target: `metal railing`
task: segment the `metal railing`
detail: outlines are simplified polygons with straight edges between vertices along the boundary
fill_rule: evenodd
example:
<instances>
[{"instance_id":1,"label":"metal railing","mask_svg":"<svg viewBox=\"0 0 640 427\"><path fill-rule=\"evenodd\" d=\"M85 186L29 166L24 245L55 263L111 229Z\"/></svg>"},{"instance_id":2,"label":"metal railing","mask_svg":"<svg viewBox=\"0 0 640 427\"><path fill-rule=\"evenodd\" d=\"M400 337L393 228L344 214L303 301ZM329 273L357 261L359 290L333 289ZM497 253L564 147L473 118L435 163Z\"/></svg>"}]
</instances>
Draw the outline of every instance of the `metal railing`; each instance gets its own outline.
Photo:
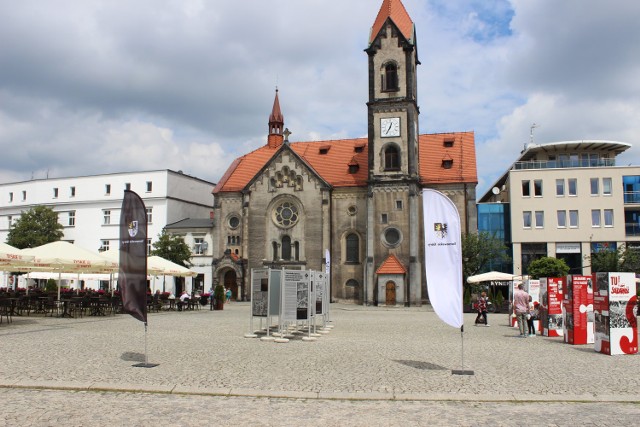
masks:
<instances>
[{"instance_id":1,"label":"metal railing","mask_svg":"<svg viewBox=\"0 0 640 427\"><path fill-rule=\"evenodd\" d=\"M615 166L615 159L603 158L595 160L562 160L526 161L515 162L514 169L519 170L539 169L562 168L575 168L598 167L610 167Z\"/></svg>"}]
</instances>

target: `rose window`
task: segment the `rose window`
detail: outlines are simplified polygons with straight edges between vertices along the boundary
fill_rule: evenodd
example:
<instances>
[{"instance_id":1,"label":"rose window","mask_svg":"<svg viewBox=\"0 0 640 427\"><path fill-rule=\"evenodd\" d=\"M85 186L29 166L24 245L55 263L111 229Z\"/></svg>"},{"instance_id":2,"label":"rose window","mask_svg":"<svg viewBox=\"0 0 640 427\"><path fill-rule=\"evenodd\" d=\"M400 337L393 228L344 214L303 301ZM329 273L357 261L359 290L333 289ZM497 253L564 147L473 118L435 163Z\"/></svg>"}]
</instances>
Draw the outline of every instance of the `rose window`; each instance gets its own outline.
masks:
<instances>
[{"instance_id":1,"label":"rose window","mask_svg":"<svg viewBox=\"0 0 640 427\"><path fill-rule=\"evenodd\" d=\"M274 219L275 223L282 227L288 228L294 225L298 222L299 217L299 213L297 207L293 203L289 202L283 202L275 208L274 215Z\"/></svg>"}]
</instances>

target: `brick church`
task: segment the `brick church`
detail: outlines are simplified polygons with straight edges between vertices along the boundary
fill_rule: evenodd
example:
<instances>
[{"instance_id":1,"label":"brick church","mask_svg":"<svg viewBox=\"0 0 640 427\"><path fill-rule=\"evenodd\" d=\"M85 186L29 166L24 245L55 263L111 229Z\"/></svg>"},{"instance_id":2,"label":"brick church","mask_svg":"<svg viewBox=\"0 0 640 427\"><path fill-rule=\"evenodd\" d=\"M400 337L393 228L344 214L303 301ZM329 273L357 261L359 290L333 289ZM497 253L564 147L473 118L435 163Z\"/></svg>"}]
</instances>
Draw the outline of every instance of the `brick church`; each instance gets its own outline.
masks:
<instances>
[{"instance_id":1,"label":"brick church","mask_svg":"<svg viewBox=\"0 0 640 427\"><path fill-rule=\"evenodd\" d=\"M477 227L475 206L477 177L474 138L473 132L456 132L437 134L419 134L419 109L417 95L417 68L419 63L414 23L400 0L384 0L373 25L365 52L368 58L368 99L364 101L368 110L368 138L303 142L290 141L277 90L269 119L265 145L235 160L213 190L216 224L213 230L213 252L221 255L213 260L213 280L232 289L235 298L247 301L250 297L250 272L252 268L275 268L324 270L326 251L330 254L331 300L358 304L395 306L420 305L426 297L421 189L432 188L441 191L455 203L460 213L462 232L476 231Z\"/></svg>"}]
</instances>

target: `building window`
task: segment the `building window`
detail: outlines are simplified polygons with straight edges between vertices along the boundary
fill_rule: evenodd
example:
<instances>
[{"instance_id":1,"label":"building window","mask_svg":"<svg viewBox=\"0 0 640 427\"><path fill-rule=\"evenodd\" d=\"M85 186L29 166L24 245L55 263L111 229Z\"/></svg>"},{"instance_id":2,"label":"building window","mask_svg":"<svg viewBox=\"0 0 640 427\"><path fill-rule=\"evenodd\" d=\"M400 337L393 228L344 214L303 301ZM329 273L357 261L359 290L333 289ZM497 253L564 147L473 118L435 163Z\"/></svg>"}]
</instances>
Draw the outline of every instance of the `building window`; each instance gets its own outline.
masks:
<instances>
[{"instance_id":1,"label":"building window","mask_svg":"<svg viewBox=\"0 0 640 427\"><path fill-rule=\"evenodd\" d=\"M452 139L445 139L443 142L443 146L446 148L452 148L454 145L454 140Z\"/></svg>"},{"instance_id":2,"label":"building window","mask_svg":"<svg viewBox=\"0 0 640 427\"><path fill-rule=\"evenodd\" d=\"M298 222L299 218L299 212L297 207L291 201L286 201L281 203L274 209L273 216L273 221L281 227L288 228L294 226Z\"/></svg>"},{"instance_id":3,"label":"building window","mask_svg":"<svg viewBox=\"0 0 640 427\"><path fill-rule=\"evenodd\" d=\"M11 228L13 224L13 217L10 215L7 216L8 224L8 228Z\"/></svg>"},{"instance_id":4,"label":"building window","mask_svg":"<svg viewBox=\"0 0 640 427\"><path fill-rule=\"evenodd\" d=\"M386 246L391 247L395 247L399 245L402 239L401 231L395 228L391 227L384 231L383 236L383 240Z\"/></svg>"},{"instance_id":5,"label":"building window","mask_svg":"<svg viewBox=\"0 0 640 427\"><path fill-rule=\"evenodd\" d=\"M569 213L569 227L572 228L577 228L579 225L579 218L578 211L576 210L570 210Z\"/></svg>"},{"instance_id":6,"label":"building window","mask_svg":"<svg viewBox=\"0 0 640 427\"><path fill-rule=\"evenodd\" d=\"M385 170L388 171L392 171L399 170L400 168L399 150L395 146L389 145L385 150L384 154Z\"/></svg>"},{"instance_id":7,"label":"building window","mask_svg":"<svg viewBox=\"0 0 640 427\"><path fill-rule=\"evenodd\" d=\"M383 224L387 224L388 222L388 215L386 213L382 213L381 216L381 223Z\"/></svg>"},{"instance_id":8,"label":"building window","mask_svg":"<svg viewBox=\"0 0 640 427\"><path fill-rule=\"evenodd\" d=\"M535 227L538 228L543 228L544 226L544 211L535 211L535 220L536 222Z\"/></svg>"},{"instance_id":9,"label":"building window","mask_svg":"<svg viewBox=\"0 0 640 427\"><path fill-rule=\"evenodd\" d=\"M453 160L451 159L446 159L442 160L442 168L447 169L451 169L453 166Z\"/></svg>"},{"instance_id":10,"label":"building window","mask_svg":"<svg viewBox=\"0 0 640 427\"><path fill-rule=\"evenodd\" d=\"M346 263L359 263L359 238L357 234L353 233L346 236Z\"/></svg>"},{"instance_id":11,"label":"building window","mask_svg":"<svg viewBox=\"0 0 640 427\"><path fill-rule=\"evenodd\" d=\"M153 208L146 208L147 222L148 224L152 224L153 222Z\"/></svg>"},{"instance_id":12,"label":"building window","mask_svg":"<svg viewBox=\"0 0 640 427\"><path fill-rule=\"evenodd\" d=\"M53 198L58 198L59 192L58 188L53 188Z\"/></svg>"},{"instance_id":13,"label":"building window","mask_svg":"<svg viewBox=\"0 0 640 427\"><path fill-rule=\"evenodd\" d=\"M12 202L13 200L13 192L9 192L9 202Z\"/></svg>"},{"instance_id":14,"label":"building window","mask_svg":"<svg viewBox=\"0 0 640 427\"><path fill-rule=\"evenodd\" d=\"M299 242L295 241L293 245L294 257L295 261L299 261L300 259L300 246Z\"/></svg>"},{"instance_id":15,"label":"building window","mask_svg":"<svg viewBox=\"0 0 640 427\"><path fill-rule=\"evenodd\" d=\"M76 193L76 189L75 186L71 186L73 187L70 187L70 197L75 197Z\"/></svg>"},{"instance_id":16,"label":"building window","mask_svg":"<svg viewBox=\"0 0 640 427\"><path fill-rule=\"evenodd\" d=\"M568 195L571 196L577 196L577 179L575 178L569 178L568 181Z\"/></svg>"},{"instance_id":17,"label":"building window","mask_svg":"<svg viewBox=\"0 0 640 427\"><path fill-rule=\"evenodd\" d=\"M203 245L204 241L204 238L195 238L194 241L194 254L199 255L203 255L204 253L204 249Z\"/></svg>"},{"instance_id":18,"label":"building window","mask_svg":"<svg viewBox=\"0 0 640 427\"><path fill-rule=\"evenodd\" d=\"M125 190L131 190L131 184L129 183L125 183Z\"/></svg>"},{"instance_id":19,"label":"building window","mask_svg":"<svg viewBox=\"0 0 640 427\"><path fill-rule=\"evenodd\" d=\"M146 184L146 192L152 192L152 183L151 181L147 181Z\"/></svg>"},{"instance_id":20,"label":"building window","mask_svg":"<svg viewBox=\"0 0 640 427\"><path fill-rule=\"evenodd\" d=\"M562 210L558 210L560 211L557 211L557 216L558 228L566 228L566 211Z\"/></svg>"},{"instance_id":21,"label":"building window","mask_svg":"<svg viewBox=\"0 0 640 427\"><path fill-rule=\"evenodd\" d=\"M593 196L597 196L599 193L599 179L597 178L591 178L590 181L590 187L591 195Z\"/></svg>"},{"instance_id":22,"label":"building window","mask_svg":"<svg viewBox=\"0 0 640 427\"><path fill-rule=\"evenodd\" d=\"M610 196L612 193L612 178L603 178L603 188L602 192L604 196L605 195Z\"/></svg>"},{"instance_id":23,"label":"building window","mask_svg":"<svg viewBox=\"0 0 640 427\"><path fill-rule=\"evenodd\" d=\"M275 261L279 260L278 259L278 243L276 242L272 242L272 250L273 256L272 260Z\"/></svg>"},{"instance_id":24,"label":"building window","mask_svg":"<svg viewBox=\"0 0 640 427\"><path fill-rule=\"evenodd\" d=\"M108 251L110 248L110 241L108 240L102 240L101 242L101 246L99 251L101 252Z\"/></svg>"},{"instance_id":25,"label":"building window","mask_svg":"<svg viewBox=\"0 0 640 427\"><path fill-rule=\"evenodd\" d=\"M105 195L110 195L111 191L111 185L109 184L105 184Z\"/></svg>"},{"instance_id":26,"label":"building window","mask_svg":"<svg viewBox=\"0 0 640 427\"><path fill-rule=\"evenodd\" d=\"M614 221L613 209L604 209L604 226L607 227L613 227L613 219Z\"/></svg>"},{"instance_id":27,"label":"building window","mask_svg":"<svg viewBox=\"0 0 640 427\"><path fill-rule=\"evenodd\" d=\"M532 222L531 211L524 211L523 214L523 227L526 228L531 228Z\"/></svg>"},{"instance_id":28,"label":"building window","mask_svg":"<svg viewBox=\"0 0 640 427\"><path fill-rule=\"evenodd\" d=\"M235 216L231 216L228 220L228 224L231 229L235 229L239 226L240 222L240 221L239 217Z\"/></svg>"},{"instance_id":29,"label":"building window","mask_svg":"<svg viewBox=\"0 0 640 427\"><path fill-rule=\"evenodd\" d=\"M147 239L147 255L151 254L152 250L152 241L151 239Z\"/></svg>"},{"instance_id":30,"label":"building window","mask_svg":"<svg viewBox=\"0 0 640 427\"><path fill-rule=\"evenodd\" d=\"M530 181L528 180L523 180L522 183L522 196L525 197L530 197Z\"/></svg>"},{"instance_id":31,"label":"building window","mask_svg":"<svg viewBox=\"0 0 640 427\"><path fill-rule=\"evenodd\" d=\"M345 285L345 286L350 287L358 287L358 281L354 279L348 279Z\"/></svg>"},{"instance_id":32,"label":"building window","mask_svg":"<svg viewBox=\"0 0 640 427\"><path fill-rule=\"evenodd\" d=\"M103 210L103 223L104 225L108 225L112 223L110 221L111 217L111 210Z\"/></svg>"},{"instance_id":33,"label":"building window","mask_svg":"<svg viewBox=\"0 0 640 427\"><path fill-rule=\"evenodd\" d=\"M384 67L383 75L381 76L382 80L382 91L398 91L398 81L397 66L393 63L387 63Z\"/></svg>"},{"instance_id":34,"label":"building window","mask_svg":"<svg viewBox=\"0 0 640 427\"><path fill-rule=\"evenodd\" d=\"M556 182L556 195L559 196L564 196L565 194L565 180L563 179L557 179Z\"/></svg>"},{"instance_id":35,"label":"building window","mask_svg":"<svg viewBox=\"0 0 640 427\"><path fill-rule=\"evenodd\" d=\"M402 200L397 200L396 203L396 209L398 210L402 210L403 208L403 204Z\"/></svg>"},{"instance_id":36,"label":"building window","mask_svg":"<svg viewBox=\"0 0 640 427\"><path fill-rule=\"evenodd\" d=\"M76 212L74 211L70 211L68 214L68 226L75 226Z\"/></svg>"},{"instance_id":37,"label":"building window","mask_svg":"<svg viewBox=\"0 0 640 427\"><path fill-rule=\"evenodd\" d=\"M592 227L596 227L596 228L601 226L601 211L598 209L594 209L591 211L592 223Z\"/></svg>"},{"instance_id":38,"label":"building window","mask_svg":"<svg viewBox=\"0 0 640 427\"><path fill-rule=\"evenodd\" d=\"M542 180L534 180L534 196L537 197L542 197Z\"/></svg>"},{"instance_id":39,"label":"building window","mask_svg":"<svg viewBox=\"0 0 640 427\"><path fill-rule=\"evenodd\" d=\"M27 196L27 192L26 191L22 191L22 201L26 201Z\"/></svg>"},{"instance_id":40,"label":"building window","mask_svg":"<svg viewBox=\"0 0 640 427\"><path fill-rule=\"evenodd\" d=\"M285 260L291 260L291 238L287 235L283 236L281 241L282 243L282 259Z\"/></svg>"}]
</instances>

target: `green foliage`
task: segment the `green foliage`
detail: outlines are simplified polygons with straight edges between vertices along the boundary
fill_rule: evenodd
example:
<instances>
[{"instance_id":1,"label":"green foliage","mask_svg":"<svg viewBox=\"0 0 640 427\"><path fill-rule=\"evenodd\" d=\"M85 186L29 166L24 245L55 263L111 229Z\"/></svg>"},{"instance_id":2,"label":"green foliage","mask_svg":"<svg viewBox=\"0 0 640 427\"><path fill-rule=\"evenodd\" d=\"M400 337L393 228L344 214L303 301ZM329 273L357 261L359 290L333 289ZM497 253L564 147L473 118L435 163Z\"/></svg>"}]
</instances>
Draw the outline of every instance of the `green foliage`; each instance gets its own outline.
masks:
<instances>
[{"instance_id":1,"label":"green foliage","mask_svg":"<svg viewBox=\"0 0 640 427\"><path fill-rule=\"evenodd\" d=\"M159 256L182 266L187 267L191 265L190 260L192 255L191 250L184 240L183 236L173 235L163 230L158 237L157 241L153 243L153 250L151 251L151 255Z\"/></svg>"},{"instance_id":2,"label":"green foliage","mask_svg":"<svg viewBox=\"0 0 640 427\"><path fill-rule=\"evenodd\" d=\"M496 307L497 309L501 309L504 302L504 297L502 294L502 292L498 291L497 293L496 291L495 301Z\"/></svg>"},{"instance_id":3,"label":"green foliage","mask_svg":"<svg viewBox=\"0 0 640 427\"><path fill-rule=\"evenodd\" d=\"M45 291L48 292L57 292L57 284L55 280L51 278L47 280L45 287Z\"/></svg>"},{"instance_id":4,"label":"green foliage","mask_svg":"<svg viewBox=\"0 0 640 427\"><path fill-rule=\"evenodd\" d=\"M477 274L485 270L491 261L500 262L509 262L510 258L507 253L508 249L502 240L487 232L481 232L477 234L471 233L462 236L461 243L462 247L463 269L463 279L465 284L468 277Z\"/></svg>"},{"instance_id":5,"label":"green foliage","mask_svg":"<svg viewBox=\"0 0 640 427\"><path fill-rule=\"evenodd\" d=\"M592 272L635 272L640 270L640 255L636 250L632 249L625 245L622 245L616 250L603 251L591 254L591 266Z\"/></svg>"},{"instance_id":6,"label":"green foliage","mask_svg":"<svg viewBox=\"0 0 640 427\"><path fill-rule=\"evenodd\" d=\"M570 268L564 260L553 257L541 257L531 262L528 269L528 273L533 279L537 279L547 277L563 277L567 275L570 270Z\"/></svg>"},{"instance_id":7,"label":"green foliage","mask_svg":"<svg viewBox=\"0 0 640 427\"><path fill-rule=\"evenodd\" d=\"M7 244L20 249L37 247L49 243L60 240L63 236L63 227L58 221L58 214L48 207L44 206L37 206L27 211L22 213L19 219L12 225L7 238Z\"/></svg>"}]
</instances>

